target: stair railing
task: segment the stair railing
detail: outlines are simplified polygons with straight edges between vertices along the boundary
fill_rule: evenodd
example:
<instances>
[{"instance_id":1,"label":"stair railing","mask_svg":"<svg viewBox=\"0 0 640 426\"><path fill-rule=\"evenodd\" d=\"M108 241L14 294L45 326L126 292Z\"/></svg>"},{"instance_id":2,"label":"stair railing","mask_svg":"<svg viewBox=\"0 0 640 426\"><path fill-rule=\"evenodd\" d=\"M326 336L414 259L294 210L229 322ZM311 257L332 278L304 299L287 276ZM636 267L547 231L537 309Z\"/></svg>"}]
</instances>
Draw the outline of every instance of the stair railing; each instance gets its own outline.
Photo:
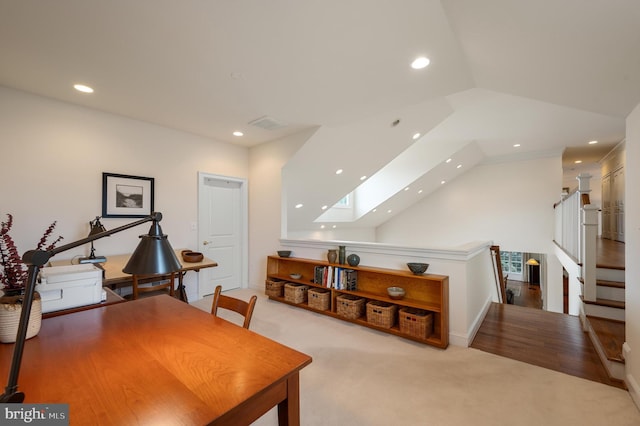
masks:
<instances>
[{"instance_id":1,"label":"stair railing","mask_svg":"<svg viewBox=\"0 0 640 426\"><path fill-rule=\"evenodd\" d=\"M579 264L581 261L581 246L580 242L581 230L580 224L581 220L580 194L576 191L563 197L562 200L554 205L555 219L555 242L568 254L577 260Z\"/></svg>"},{"instance_id":2,"label":"stair railing","mask_svg":"<svg viewBox=\"0 0 640 426\"><path fill-rule=\"evenodd\" d=\"M588 174L580 174L577 178L579 182L578 190L566 196L558 203L554 205L556 222L555 235L555 242L567 253L574 258L581 267L581 277L583 284L583 301L596 301L596 262L598 215L599 207L590 204L590 191L589 183L592 176Z\"/></svg>"},{"instance_id":3,"label":"stair railing","mask_svg":"<svg viewBox=\"0 0 640 426\"><path fill-rule=\"evenodd\" d=\"M492 258L492 263L494 275L496 281L496 285L499 303L507 303L506 286L506 280L503 275L501 261L499 246L495 245L490 246L490 251Z\"/></svg>"}]
</instances>

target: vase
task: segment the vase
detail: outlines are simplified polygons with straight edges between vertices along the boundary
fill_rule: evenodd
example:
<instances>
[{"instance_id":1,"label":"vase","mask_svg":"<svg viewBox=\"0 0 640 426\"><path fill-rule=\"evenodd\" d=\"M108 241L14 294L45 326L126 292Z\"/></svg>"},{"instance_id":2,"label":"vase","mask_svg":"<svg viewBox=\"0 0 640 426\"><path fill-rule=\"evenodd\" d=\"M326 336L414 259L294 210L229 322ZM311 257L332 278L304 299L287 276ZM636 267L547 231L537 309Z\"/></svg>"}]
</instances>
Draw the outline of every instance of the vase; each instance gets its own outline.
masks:
<instances>
[{"instance_id":1,"label":"vase","mask_svg":"<svg viewBox=\"0 0 640 426\"><path fill-rule=\"evenodd\" d=\"M346 258L346 247L344 246L339 246L338 257L338 263L341 264L345 264Z\"/></svg>"},{"instance_id":2,"label":"vase","mask_svg":"<svg viewBox=\"0 0 640 426\"><path fill-rule=\"evenodd\" d=\"M0 342L5 343L15 343L22 310L22 305L21 300L24 295L13 295L9 296L5 295L0 297ZM27 330L26 339L32 338L38 334L40 330L42 317L42 305L39 293L35 291L31 309Z\"/></svg>"},{"instance_id":3,"label":"vase","mask_svg":"<svg viewBox=\"0 0 640 426\"><path fill-rule=\"evenodd\" d=\"M360 257L356 254L351 254L347 257L347 261L350 266L358 266L358 265L360 261Z\"/></svg>"},{"instance_id":4,"label":"vase","mask_svg":"<svg viewBox=\"0 0 640 426\"><path fill-rule=\"evenodd\" d=\"M336 263L337 257L338 259L338 254L336 249L329 249L327 254L327 258L330 264L331 263Z\"/></svg>"}]
</instances>

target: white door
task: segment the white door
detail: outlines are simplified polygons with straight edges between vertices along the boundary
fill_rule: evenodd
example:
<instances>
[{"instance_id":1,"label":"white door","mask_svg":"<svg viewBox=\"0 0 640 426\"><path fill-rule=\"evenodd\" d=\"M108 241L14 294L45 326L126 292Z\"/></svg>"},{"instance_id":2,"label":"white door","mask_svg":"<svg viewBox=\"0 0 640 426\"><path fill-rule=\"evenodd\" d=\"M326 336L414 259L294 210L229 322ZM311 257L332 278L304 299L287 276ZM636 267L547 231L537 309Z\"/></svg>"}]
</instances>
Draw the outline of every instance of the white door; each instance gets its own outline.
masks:
<instances>
[{"instance_id":1,"label":"white door","mask_svg":"<svg viewBox=\"0 0 640 426\"><path fill-rule=\"evenodd\" d=\"M246 233L247 227L247 201L246 181L242 179L199 173L198 235L199 239L199 250L207 257L218 263L218 267L201 270L199 278L199 298L213 294L216 285L221 285L226 290L242 287L246 287L247 261Z\"/></svg>"}]
</instances>

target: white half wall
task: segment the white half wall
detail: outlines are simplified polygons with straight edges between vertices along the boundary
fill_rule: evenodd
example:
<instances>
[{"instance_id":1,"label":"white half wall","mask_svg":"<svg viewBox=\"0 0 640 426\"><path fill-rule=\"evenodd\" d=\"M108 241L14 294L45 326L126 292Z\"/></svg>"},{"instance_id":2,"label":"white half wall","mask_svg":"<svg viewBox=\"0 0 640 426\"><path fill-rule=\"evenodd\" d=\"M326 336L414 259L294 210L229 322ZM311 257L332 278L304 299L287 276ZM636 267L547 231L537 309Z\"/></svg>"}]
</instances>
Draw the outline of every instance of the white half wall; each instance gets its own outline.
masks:
<instances>
[{"instance_id":1,"label":"white half wall","mask_svg":"<svg viewBox=\"0 0 640 426\"><path fill-rule=\"evenodd\" d=\"M457 247L448 247L430 248L347 241L335 241L297 240L283 239L280 243L296 257L319 260L326 260L327 250L345 244L347 254L356 253L361 257L360 265L393 269L407 270L406 262L424 262L430 264L427 273L447 275L449 279L449 344L466 347L470 344L484 317L485 311L491 301L497 300L497 293L491 267L491 258L489 251L490 242L476 242ZM260 286L265 287L263 281Z\"/></svg>"}]
</instances>

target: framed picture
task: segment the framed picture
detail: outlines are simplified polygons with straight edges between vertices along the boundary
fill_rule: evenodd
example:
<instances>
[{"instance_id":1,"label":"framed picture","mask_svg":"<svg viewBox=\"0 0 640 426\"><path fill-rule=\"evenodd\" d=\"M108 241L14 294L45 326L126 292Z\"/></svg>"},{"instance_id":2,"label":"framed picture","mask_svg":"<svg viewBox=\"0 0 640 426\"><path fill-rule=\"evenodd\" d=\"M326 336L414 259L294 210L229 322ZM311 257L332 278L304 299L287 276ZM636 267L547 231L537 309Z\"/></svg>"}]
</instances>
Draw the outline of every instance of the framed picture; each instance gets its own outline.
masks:
<instances>
[{"instance_id":1,"label":"framed picture","mask_svg":"<svg viewBox=\"0 0 640 426\"><path fill-rule=\"evenodd\" d=\"M154 210L154 178L124 175L111 173L103 173L103 182L102 217L109 218L140 218L150 215Z\"/></svg>"}]
</instances>

